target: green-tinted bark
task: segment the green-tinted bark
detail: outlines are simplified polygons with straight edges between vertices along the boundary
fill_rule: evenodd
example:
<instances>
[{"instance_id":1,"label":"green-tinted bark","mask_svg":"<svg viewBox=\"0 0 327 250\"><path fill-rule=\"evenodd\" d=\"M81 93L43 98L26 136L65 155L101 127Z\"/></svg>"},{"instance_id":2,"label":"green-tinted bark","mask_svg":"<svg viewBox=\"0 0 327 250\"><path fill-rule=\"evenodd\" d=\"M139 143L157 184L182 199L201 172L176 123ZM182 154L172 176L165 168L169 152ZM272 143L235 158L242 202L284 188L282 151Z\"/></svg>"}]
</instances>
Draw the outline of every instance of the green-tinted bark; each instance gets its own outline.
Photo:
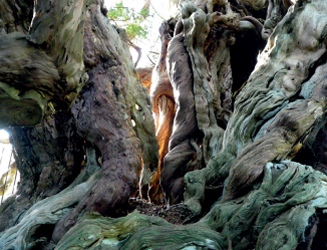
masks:
<instances>
[{"instance_id":1,"label":"green-tinted bark","mask_svg":"<svg viewBox=\"0 0 327 250\"><path fill-rule=\"evenodd\" d=\"M155 169L156 151L152 120L149 113L149 102L135 75L126 47L117 32L106 20L98 3L77 1L45 2L37 6L35 22L47 32L37 35L37 27L32 27L33 34L27 39L25 35L12 34L4 37L26 49L16 51L25 56L35 55L35 62L48 63L48 68L44 70L46 84L39 79L26 77L26 93L36 86L41 97L53 101L55 109L68 107L83 81L84 64L90 78L71 108L76 124L76 130L85 141L86 167L69 187L54 196L48 188L40 188L51 196L36 203L17 208L14 199L10 199L1 206L2 216L11 215L9 224L2 227L4 231L0 233L0 249L36 249L42 247L61 249L306 249L315 246L316 235L325 228L318 221L326 217L322 213L327 207L326 174L302 163L300 155L309 156L313 166L322 170L326 168L325 150L326 104L326 56L327 4L325 0L300 0L288 9L280 9L281 4L285 7L290 1L270 0L264 28L255 15L260 15L258 8L266 8L268 2L251 0L235 1L215 0L196 4L183 3L181 16L167 22L163 50L158 67L157 77L171 85L166 97L171 99L168 108L176 107L176 115L169 117L172 127L168 151L163 163L161 182L170 201L178 202L182 197L185 185L184 203L192 212L193 223L186 225L173 225L160 218L143 215L135 212L123 217L130 194L136 191L142 166L148 169L148 175ZM249 69L241 71L242 63L235 63L239 51L247 49L245 41L255 43L247 55L253 67L258 52L264 42L265 34L269 34L266 47L260 53L256 67L249 77ZM51 174L47 167L39 169L32 156L26 165L24 183L28 183L28 176L40 177L41 187L48 187L50 182L42 182ZM58 31L61 21L47 19L43 10L47 10L52 19L64 4L62 33L56 38L52 38L52 24ZM25 66L18 62L19 70L11 75L12 87L20 91L20 70L26 70ZM37 135L46 126L41 125L26 129L29 133L23 135ZM71 47L73 34L80 38L83 24L85 33L77 47ZM31 136L27 142L21 140L22 145L37 149L41 144L31 146L34 141ZM1 81L8 85L5 66L0 73ZM51 105L40 112L44 122L48 120L47 112ZM40 155L43 161L51 151L45 147ZM7 55L20 59L13 51L6 50ZM241 73L235 88L233 77ZM0 67L5 64L8 56L1 59ZM269 27L269 18L277 22ZM165 110L164 100L158 109ZM203 170L188 172L204 166ZM242 79L247 79L246 83L241 87ZM40 107L38 99L32 103ZM25 92L19 92L18 96L22 98ZM89 165L94 166L93 171L88 170ZM83 62L80 52L83 45ZM34 169L43 171L31 174ZM52 138L46 132L44 138ZM72 64L65 65L65 59Z\"/></svg>"}]
</instances>

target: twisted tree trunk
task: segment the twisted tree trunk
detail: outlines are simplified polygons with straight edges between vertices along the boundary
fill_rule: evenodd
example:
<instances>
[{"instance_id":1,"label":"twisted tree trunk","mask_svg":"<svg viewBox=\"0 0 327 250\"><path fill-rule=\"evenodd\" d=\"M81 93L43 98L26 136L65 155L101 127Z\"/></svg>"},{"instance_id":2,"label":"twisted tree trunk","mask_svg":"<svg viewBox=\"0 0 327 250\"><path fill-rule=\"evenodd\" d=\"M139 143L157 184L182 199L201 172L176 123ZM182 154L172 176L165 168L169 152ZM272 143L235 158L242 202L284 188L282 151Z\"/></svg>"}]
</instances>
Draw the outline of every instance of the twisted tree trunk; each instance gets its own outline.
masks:
<instances>
[{"instance_id":1,"label":"twisted tree trunk","mask_svg":"<svg viewBox=\"0 0 327 250\"><path fill-rule=\"evenodd\" d=\"M100 212L104 215L124 215L129 197L137 190L140 171L148 175L157 167L157 144L154 133L154 126L150 109L150 102L145 91L136 77L127 47L124 41L124 31L115 30L104 15L101 1L62 1L54 2L36 3L28 34L12 32L16 30L26 32L17 27L13 30L7 29L0 39L6 47L2 48L1 76L3 109L1 120L2 126L11 125L11 139L16 151L18 168L21 172L22 178L17 195L18 199L9 199L2 207L1 231L18 223L31 223L29 219L21 221L25 214L33 221L30 211L39 206L33 204L62 191L63 198L54 201L60 204L53 216L42 218L22 235L19 243L12 237L2 237L1 248L11 246L23 249L43 245L52 238L55 243L75 223L78 217L88 211ZM11 14L15 24L15 8L23 8L27 11L32 11L33 4L23 1L15 4L9 0L1 4L11 10L7 15ZM74 187L93 172L97 172L97 180L78 188ZM44 206L45 213L54 211L48 208L54 205L50 199ZM70 189L70 196L75 196L70 200L64 195ZM35 240L34 236L42 239L29 246L30 242ZM10 44L17 46L14 50L10 49ZM5 15L1 21L7 20ZM4 27L10 25L5 22Z\"/></svg>"},{"instance_id":2,"label":"twisted tree trunk","mask_svg":"<svg viewBox=\"0 0 327 250\"><path fill-rule=\"evenodd\" d=\"M17 153L17 166L22 176L17 199L11 197L0 208L0 249L7 249L210 249L320 249L327 244L323 234L326 226L324 211L327 207L326 166L326 90L327 2L323 0L297 0L295 4L291 1L240 0L181 1L180 15L164 22L160 29L162 48L159 60L153 72L151 88L147 85L152 103L137 78L124 41L124 32L111 26L106 18L100 1L51 1L43 3L35 2L33 19L31 1L6 1L0 3L2 28L0 51L0 102L6 103L0 116L2 126L13 125L11 139ZM166 204L188 215L185 225L174 225L161 218L143 215L135 211L127 215L129 198L140 186L140 193L160 204L165 196ZM9 50L12 45L18 46L18 50ZM152 120L151 103L155 121Z\"/></svg>"}]
</instances>

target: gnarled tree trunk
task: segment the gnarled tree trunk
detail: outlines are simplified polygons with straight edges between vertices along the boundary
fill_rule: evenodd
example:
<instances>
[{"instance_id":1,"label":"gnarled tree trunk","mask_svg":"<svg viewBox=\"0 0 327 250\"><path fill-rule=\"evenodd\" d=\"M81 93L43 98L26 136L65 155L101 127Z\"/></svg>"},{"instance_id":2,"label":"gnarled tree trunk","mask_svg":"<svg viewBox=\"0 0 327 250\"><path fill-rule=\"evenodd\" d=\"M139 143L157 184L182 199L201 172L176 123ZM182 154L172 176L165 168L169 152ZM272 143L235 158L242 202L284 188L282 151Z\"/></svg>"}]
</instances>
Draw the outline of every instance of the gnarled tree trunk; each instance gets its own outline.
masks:
<instances>
[{"instance_id":1,"label":"gnarled tree trunk","mask_svg":"<svg viewBox=\"0 0 327 250\"><path fill-rule=\"evenodd\" d=\"M7 249L194 249L320 249L327 244L322 233L326 227L324 211L327 207L326 166L326 90L327 2L323 0L299 0L295 1L269 0L234 0L180 1L180 15L164 22L160 29L162 46L159 60L153 71L151 86L147 83L148 93L137 78L126 45L124 32L111 26L105 16L101 1L51 1L43 3L6 0L0 4L2 27L0 51L0 100L3 111L0 116L1 126L11 126L11 139L17 154L17 166L23 177L16 197L9 198L0 208L0 249ZM174 225L161 218L143 215L135 211L127 215L129 198L139 189L141 194L160 204L165 196L166 205L177 204L174 208L189 215L184 225ZM9 50L14 44L18 50Z\"/></svg>"}]
</instances>

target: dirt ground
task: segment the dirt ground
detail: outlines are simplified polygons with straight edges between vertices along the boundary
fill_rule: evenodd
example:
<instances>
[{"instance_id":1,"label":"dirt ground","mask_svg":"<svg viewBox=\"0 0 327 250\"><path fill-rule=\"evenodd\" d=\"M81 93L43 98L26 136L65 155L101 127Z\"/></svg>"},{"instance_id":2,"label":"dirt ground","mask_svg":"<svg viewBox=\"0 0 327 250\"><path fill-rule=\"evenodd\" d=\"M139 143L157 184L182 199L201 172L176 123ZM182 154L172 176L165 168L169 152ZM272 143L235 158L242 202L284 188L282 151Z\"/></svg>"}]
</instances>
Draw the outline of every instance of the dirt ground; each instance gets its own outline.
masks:
<instances>
[{"instance_id":1,"label":"dirt ground","mask_svg":"<svg viewBox=\"0 0 327 250\"><path fill-rule=\"evenodd\" d=\"M182 204L173 205L168 207L164 205L158 205L151 203L146 200L134 198L131 198L129 202L130 202L130 210L131 212L135 210L139 211L142 215L143 214L151 216L158 216L164 219L173 224L185 224L189 222L189 219L191 214L190 210L186 209L188 208Z\"/></svg>"}]
</instances>

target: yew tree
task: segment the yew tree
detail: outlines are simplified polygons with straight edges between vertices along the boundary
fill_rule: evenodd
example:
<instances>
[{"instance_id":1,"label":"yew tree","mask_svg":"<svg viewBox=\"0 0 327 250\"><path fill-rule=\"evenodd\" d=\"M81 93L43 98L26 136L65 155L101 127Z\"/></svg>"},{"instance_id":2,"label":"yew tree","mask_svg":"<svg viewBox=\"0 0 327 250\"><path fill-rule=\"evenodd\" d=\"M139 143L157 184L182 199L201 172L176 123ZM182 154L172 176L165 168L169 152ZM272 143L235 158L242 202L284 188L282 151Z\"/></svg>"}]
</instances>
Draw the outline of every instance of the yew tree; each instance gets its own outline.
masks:
<instances>
[{"instance_id":1,"label":"yew tree","mask_svg":"<svg viewBox=\"0 0 327 250\"><path fill-rule=\"evenodd\" d=\"M217 0L177 1L180 13L163 22L160 28L161 49L158 61L153 68L135 70L128 48L130 43L125 31L111 24L102 0L1 0L0 6L0 125L9 131L20 179L17 193L0 205L0 249L300 249L325 249L327 244L324 235L327 225L326 211L327 205L327 143L326 115L327 93L327 0Z\"/></svg>"}]
</instances>

